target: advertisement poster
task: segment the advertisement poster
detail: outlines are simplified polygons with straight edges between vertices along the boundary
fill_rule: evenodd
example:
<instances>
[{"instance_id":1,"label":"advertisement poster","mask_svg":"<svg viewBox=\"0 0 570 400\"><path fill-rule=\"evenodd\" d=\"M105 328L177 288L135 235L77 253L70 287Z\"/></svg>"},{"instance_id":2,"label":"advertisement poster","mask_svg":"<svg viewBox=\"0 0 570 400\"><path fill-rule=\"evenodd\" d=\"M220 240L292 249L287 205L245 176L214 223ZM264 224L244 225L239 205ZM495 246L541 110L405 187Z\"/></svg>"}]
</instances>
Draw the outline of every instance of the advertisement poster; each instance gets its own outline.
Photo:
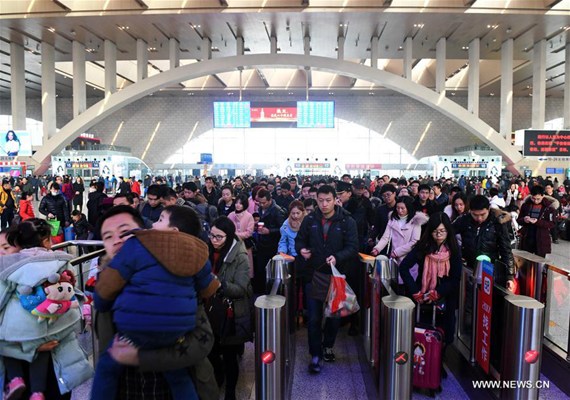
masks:
<instances>
[{"instance_id":1,"label":"advertisement poster","mask_svg":"<svg viewBox=\"0 0 570 400\"><path fill-rule=\"evenodd\" d=\"M479 293L478 301L477 324L476 358L478 363L487 374L489 373L490 357L491 322L492 308L493 278L493 265L487 261L483 261L482 270L482 281Z\"/></svg>"},{"instance_id":2,"label":"advertisement poster","mask_svg":"<svg viewBox=\"0 0 570 400\"><path fill-rule=\"evenodd\" d=\"M20 156L32 156L32 142L31 133L24 131L19 131L9 130L4 134L0 134L0 155L5 156L13 157Z\"/></svg>"}]
</instances>

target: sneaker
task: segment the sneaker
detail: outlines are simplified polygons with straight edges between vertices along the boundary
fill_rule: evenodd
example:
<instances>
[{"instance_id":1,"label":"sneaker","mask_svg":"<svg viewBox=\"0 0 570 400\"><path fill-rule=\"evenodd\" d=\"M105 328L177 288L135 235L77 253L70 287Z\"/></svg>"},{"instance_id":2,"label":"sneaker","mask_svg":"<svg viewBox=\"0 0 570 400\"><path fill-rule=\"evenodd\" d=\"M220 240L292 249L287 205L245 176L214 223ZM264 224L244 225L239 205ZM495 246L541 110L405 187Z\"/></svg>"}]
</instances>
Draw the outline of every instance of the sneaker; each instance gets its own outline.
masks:
<instances>
[{"instance_id":1,"label":"sneaker","mask_svg":"<svg viewBox=\"0 0 570 400\"><path fill-rule=\"evenodd\" d=\"M317 374L321 372L321 369L320 360L316 362L312 361L311 362L308 367L310 373L313 374Z\"/></svg>"},{"instance_id":2,"label":"sneaker","mask_svg":"<svg viewBox=\"0 0 570 400\"><path fill-rule=\"evenodd\" d=\"M25 381L20 377L16 377L11 380L7 385L4 392L4 400L15 400L20 398L26 389Z\"/></svg>"},{"instance_id":3,"label":"sneaker","mask_svg":"<svg viewBox=\"0 0 570 400\"><path fill-rule=\"evenodd\" d=\"M30 396L29 400L45 400L45 397L43 393L41 392L35 392Z\"/></svg>"},{"instance_id":4,"label":"sneaker","mask_svg":"<svg viewBox=\"0 0 570 400\"><path fill-rule=\"evenodd\" d=\"M334 362L336 359L335 355L332 348L325 347L323 350L323 360L327 362Z\"/></svg>"}]
</instances>

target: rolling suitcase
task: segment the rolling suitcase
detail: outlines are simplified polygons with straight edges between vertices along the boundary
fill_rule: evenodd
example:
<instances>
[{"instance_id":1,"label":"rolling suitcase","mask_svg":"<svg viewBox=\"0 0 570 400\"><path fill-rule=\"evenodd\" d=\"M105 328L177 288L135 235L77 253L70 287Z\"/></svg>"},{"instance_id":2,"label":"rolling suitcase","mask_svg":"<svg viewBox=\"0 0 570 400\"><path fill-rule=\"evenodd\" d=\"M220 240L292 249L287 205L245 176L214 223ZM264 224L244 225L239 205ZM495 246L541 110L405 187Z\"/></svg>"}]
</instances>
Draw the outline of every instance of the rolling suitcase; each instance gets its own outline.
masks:
<instances>
[{"instance_id":1,"label":"rolling suitcase","mask_svg":"<svg viewBox=\"0 0 570 400\"><path fill-rule=\"evenodd\" d=\"M417 306L416 325L414 333L413 358L414 362L413 367L413 386L420 389L428 389L431 391L439 391L441 383L442 357L444 334L442 328L435 328L437 305L433 304L433 308L432 321L431 325L420 323L420 305Z\"/></svg>"}]
</instances>

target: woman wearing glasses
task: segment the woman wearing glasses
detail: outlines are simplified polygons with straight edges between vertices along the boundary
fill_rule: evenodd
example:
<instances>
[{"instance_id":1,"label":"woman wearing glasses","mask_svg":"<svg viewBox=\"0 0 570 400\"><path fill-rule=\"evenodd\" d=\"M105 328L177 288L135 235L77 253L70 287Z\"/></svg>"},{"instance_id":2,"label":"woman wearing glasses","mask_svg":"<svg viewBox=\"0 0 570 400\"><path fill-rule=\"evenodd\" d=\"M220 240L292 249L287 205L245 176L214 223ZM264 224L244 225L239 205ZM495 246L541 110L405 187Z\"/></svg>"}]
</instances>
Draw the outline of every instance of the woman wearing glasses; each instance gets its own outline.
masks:
<instances>
[{"instance_id":1,"label":"woman wearing glasses","mask_svg":"<svg viewBox=\"0 0 570 400\"><path fill-rule=\"evenodd\" d=\"M210 259L213 271L217 276L222 286L217 295L229 300L235 305L240 300L252 298L252 291L249 275L249 266L247 250L243 242L237 237L234 223L228 217L222 216L214 221L209 234L210 244ZM219 332L213 332L217 337L209 358L213 366L217 382L220 387L226 380L225 400L231 400L236 398L235 392L239 375L238 355L243 353L244 342L249 338L241 337L220 337ZM234 305L233 310L236 321L244 316L239 313L250 312ZM220 326L220 321L212 321L212 326Z\"/></svg>"},{"instance_id":2,"label":"woman wearing glasses","mask_svg":"<svg viewBox=\"0 0 570 400\"><path fill-rule=\"evenodd\" d=\"M400 275L404 281L408 293L412 293L413 300L420 304L444 301L443 327L445 332L445 344L453 342L455 327L455 311L458 305L458 298L462 267L461 254L449 217L445 213L439 212L432 215L426 224L424 232L420 240L399 266ZM415 265L419 266L417 279L412 278L410 271Z\"/></svg>"}]
</instances>

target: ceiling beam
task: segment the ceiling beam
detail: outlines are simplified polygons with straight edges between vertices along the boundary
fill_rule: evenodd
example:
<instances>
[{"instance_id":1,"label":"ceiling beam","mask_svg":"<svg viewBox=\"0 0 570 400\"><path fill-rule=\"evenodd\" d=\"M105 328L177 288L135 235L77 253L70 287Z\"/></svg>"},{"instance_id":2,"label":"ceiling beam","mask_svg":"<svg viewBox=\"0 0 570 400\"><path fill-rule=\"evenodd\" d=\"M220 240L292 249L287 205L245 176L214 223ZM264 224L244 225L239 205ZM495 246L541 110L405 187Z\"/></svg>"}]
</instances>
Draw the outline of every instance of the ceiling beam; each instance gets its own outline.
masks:
<instances>
[{"instance_id":1,"label":"ceiling beam","mask_svg":"<svg viewBox=\"0 0 570 400\"><path fill-rule=\"evenodd\" d=\"M55 4L66 11L68 12L73 10L70 8L61 1L59 0L52 0L54 4Z\"/></svg>"},{"instance_id":2,"label":"ceiling beam","mask_svg":"<svg viewBox=\"0 0 570 400\"><path fill-rule=\"evenodd\" d=\"M144 9L148 9L149 8L147 4L146 4L144 0L134 0L140 7Z\"/></svg>"},{"instance_id":3,"label":"ceiling beam","mask_svg":"<svg viewBox=\"0 0 570 400\"><path fill-rule=\"evenodd\" d=\"M553 7L562 1L563 0L543 0L545 9L546 8L551 8Z\"/></svg>"}]
</instances>

